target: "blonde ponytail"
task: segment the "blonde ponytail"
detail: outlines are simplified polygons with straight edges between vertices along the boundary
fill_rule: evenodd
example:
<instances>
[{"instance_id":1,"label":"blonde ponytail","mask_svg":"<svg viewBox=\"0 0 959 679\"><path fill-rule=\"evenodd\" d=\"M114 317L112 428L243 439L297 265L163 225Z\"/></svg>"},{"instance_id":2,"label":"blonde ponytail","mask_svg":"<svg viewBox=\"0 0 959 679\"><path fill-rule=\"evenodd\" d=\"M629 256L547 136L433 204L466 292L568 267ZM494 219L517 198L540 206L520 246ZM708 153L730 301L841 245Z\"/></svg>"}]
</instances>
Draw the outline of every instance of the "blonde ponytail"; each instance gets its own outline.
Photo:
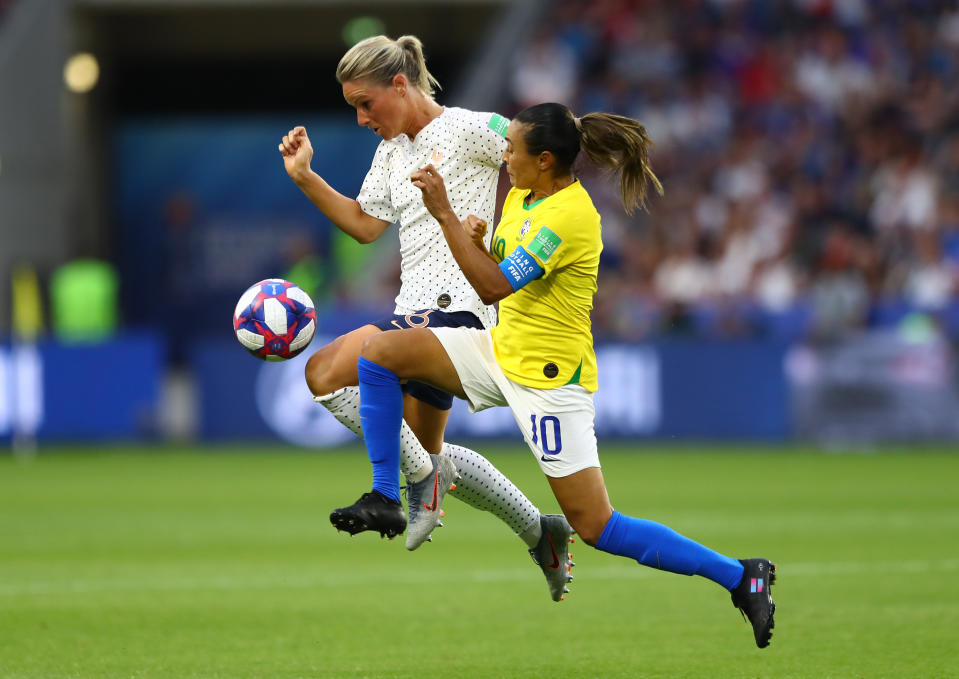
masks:
<instances>
[{"instance_id":1,"label":"blonde ponytail","mask_svg":"<svg viewBox=\"0 0 959 679\"><path fill-rule=\"evenodd\" d=\"M427 70L421 41L415 36L405 35L395 40L383 35L378 35L361 41L348 50L341 59L336 70L337 81L341 84L351 81L368 81L381 86L388 86L396 74L403 74L410 84L431 98L434 94L434 87L439 88L439 83Z\"/></svg>"}]
</instances>

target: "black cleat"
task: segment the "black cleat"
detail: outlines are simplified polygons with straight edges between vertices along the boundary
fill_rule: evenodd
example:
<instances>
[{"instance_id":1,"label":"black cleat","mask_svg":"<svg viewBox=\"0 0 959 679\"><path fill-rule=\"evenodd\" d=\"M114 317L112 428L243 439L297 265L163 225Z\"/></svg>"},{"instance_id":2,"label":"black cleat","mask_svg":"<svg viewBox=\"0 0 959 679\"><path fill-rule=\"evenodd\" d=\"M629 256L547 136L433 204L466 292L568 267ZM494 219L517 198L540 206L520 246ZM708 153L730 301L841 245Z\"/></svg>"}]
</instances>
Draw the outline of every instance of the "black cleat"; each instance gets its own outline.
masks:
<instances>
[{"instance_id":1,"label":"black cleat","mask_svg":"<svg viewBox=\"0 0 959 679\"><path fill-rule=\"evenodd\" d=\"M353 505L333 510L330 515L330 521L337 530L344 530L353 535L368 530L377 531L384 537L391 539L405 531L407 524L407 520L401 504L390 499L375 490L362 495Z\"/></svg>"},{"instance_id":2,"label":"black cleat","mask_svg":"<svg viewBox=\"0 0 959 679\"><path fill-rule=\"evenodd\" d=\"M774 625L774 614L776 607L771 596L771 586L776 580L776 566L764 558L740 560L744 567L743 579L739 585L731 591L732 602L741 612L744 618L752 624L756 643L759 648L764 648L769 645Z\"/></svg>"}]
</instances>

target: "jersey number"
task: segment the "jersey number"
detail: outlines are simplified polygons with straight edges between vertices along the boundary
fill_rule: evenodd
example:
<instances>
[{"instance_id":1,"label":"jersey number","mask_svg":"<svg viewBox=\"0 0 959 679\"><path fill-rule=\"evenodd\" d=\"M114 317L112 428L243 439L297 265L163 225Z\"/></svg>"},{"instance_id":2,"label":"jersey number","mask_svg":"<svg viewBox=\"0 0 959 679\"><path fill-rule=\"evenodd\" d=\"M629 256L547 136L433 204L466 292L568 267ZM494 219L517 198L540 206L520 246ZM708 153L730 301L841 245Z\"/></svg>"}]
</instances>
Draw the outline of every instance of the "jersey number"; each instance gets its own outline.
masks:
<instances>
[{"instance_id":1,"label":"jersey number","mask_svg":"<svg viewBox=\"0 0 959 679\"><path fill-rule=\"evenodd\" d=\"M540 419L538 428L537 425L537 416L531 413L532 441L534 445L540 445L543 452L549 455L557 455L561 453L562 449L562 440L561 436L560 423L557 417L553 416L545 416Z\"/></svg>"},{"instance_id":2,"label":"jersey number","mask_svg":"<svg viewBox=\"0 0 959 679\"><path fill-rule=\"evenodd\" d=\"M420 328L428 326L430 322L429 316L435 310L431 309L422 312L406 315L405 320L408 328ZM404 329L395 319L390 322L398 329Z\"/></svg>"},{"instance_id":3,"label":"jersey number","mask_svg":"<svg viewBox=\"0 0 959 679\"><path fill-rule=\"evenodd\" d=\"M494 236L491 246L491 252L499 262L506 258L505 249L506 246L504 238L495 238Z\"/></svg>"}]
</instances>

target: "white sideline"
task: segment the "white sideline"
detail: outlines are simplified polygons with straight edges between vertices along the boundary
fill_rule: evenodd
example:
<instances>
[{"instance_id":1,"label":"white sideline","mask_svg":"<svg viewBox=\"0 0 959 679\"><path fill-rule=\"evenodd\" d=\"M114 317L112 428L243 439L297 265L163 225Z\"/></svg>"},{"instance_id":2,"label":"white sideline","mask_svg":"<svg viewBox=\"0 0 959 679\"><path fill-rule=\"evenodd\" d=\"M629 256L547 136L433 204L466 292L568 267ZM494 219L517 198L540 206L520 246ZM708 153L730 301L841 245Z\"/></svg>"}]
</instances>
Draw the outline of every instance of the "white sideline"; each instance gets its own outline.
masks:
<instances>
[{"instance_id":1,"label":"white sideline","mask_svg":"<svg viewBox=\"0 0 959 679\"><path fill-rule=\"evenodd\" d=\"M102 593L109 592L148 592L265 589L300 589L321 587L366 586L375 580L376 573L324 575L317 573L305 575L270 577L253 574L201 577L174 577L164 574L144 575L140 577L104 578L0 583L0 596ZM919 574L959 570L959 558L953 559L870 562L855 561L779 563L778 572L781 577L816 577L828 574L878 573L883 574ZM423 570L392 574L390 583L415 585L442 582L518 582L535 579L533 567L512 569L463 571L450 569L445 572ZM652 576L656 571L644 567L625 565L578 571L578 577L585 580L641 579Z\"/></svg>"}]
</instances>

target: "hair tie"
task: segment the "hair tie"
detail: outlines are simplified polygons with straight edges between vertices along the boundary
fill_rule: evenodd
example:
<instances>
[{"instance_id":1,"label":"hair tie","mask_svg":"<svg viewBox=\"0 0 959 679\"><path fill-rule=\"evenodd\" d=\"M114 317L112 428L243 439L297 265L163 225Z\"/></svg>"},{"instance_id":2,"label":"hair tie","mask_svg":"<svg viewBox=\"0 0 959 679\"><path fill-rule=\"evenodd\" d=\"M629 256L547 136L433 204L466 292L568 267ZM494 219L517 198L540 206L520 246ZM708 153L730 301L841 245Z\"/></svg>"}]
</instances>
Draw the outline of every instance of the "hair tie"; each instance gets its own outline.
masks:
<instances>
[{"instance_id":1,"label":"hair tie","mask_svg":"<svg viewBox=\"0 0 959 679\"><path fill-rule=\"evenodd\" d=\"M582 133L582 123L580 118L574 116L573 119L575 127L579 133Z\"/></svg>"}]
</instances>

